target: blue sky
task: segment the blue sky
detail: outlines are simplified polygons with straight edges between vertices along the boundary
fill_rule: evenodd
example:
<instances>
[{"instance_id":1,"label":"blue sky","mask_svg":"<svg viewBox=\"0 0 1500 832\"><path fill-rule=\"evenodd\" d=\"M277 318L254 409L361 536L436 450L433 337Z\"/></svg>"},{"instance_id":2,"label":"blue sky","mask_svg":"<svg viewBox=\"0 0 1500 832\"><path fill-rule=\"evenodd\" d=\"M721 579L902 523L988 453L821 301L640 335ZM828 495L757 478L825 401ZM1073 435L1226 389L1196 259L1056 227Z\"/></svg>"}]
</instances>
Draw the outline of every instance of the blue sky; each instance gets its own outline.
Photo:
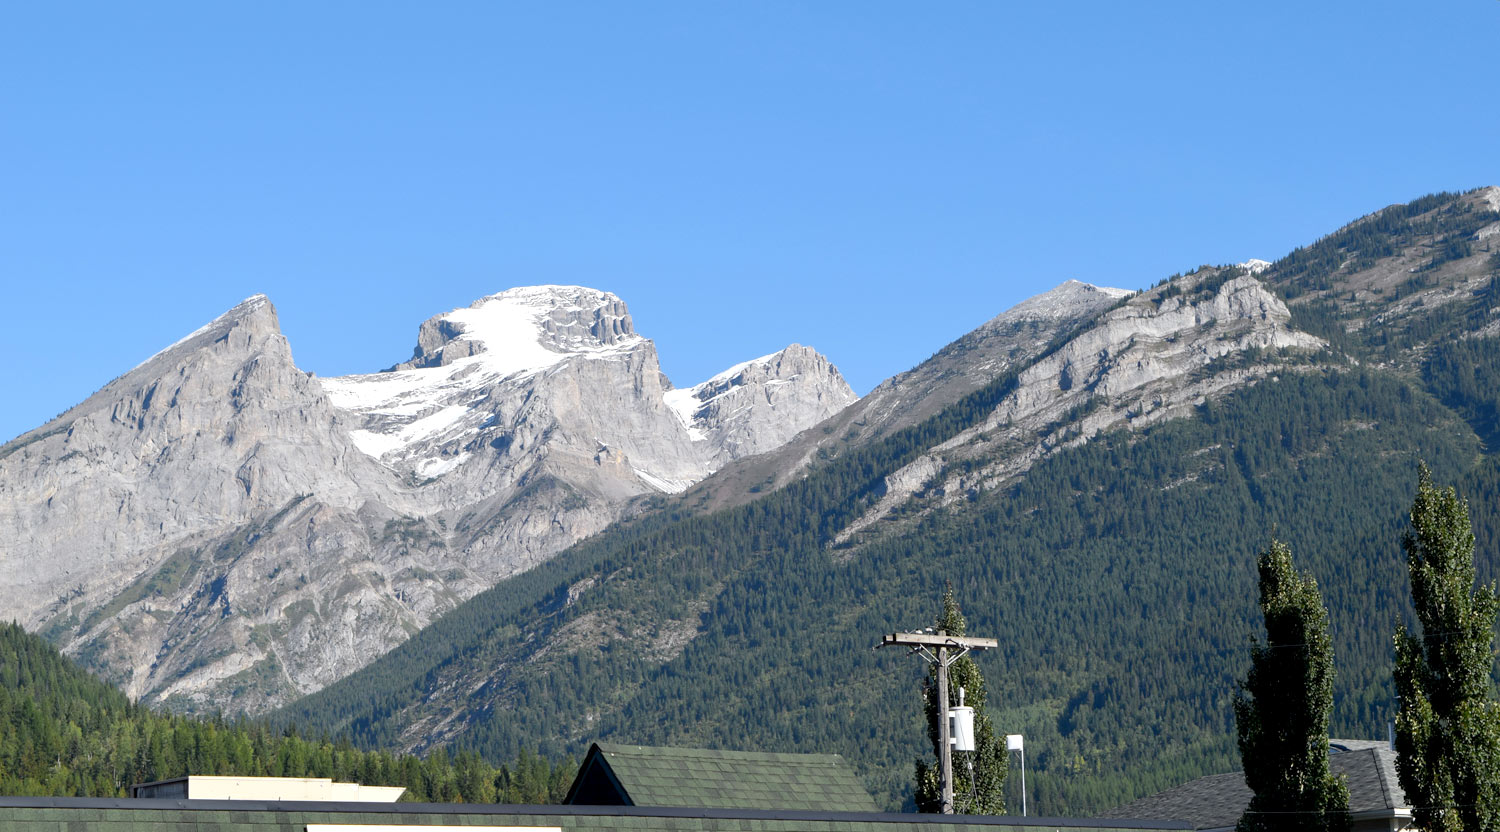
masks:
<instances>
[{"instance_id":1,"label":"blue sky","mask_svg":"<svg viewBox=\"0 0 1500 832\"><path fill-rule=\"evenodd\" d=\"M0 440L34 427L251 293L271 296L300 367L325 375L375 370L408 357L422 319L514 285L573 282L619 293L677 385L693 384L730 364L800 341L828 354L861 393L1016 302L1070 278L1135 289L1197 264L1275 258L1368 211L1434 191L1500 184L1500 112L1493 95L1500 2L1010 3L817 2L13 4L0 13L0 350Z\"/></svg>"}]
</instances>

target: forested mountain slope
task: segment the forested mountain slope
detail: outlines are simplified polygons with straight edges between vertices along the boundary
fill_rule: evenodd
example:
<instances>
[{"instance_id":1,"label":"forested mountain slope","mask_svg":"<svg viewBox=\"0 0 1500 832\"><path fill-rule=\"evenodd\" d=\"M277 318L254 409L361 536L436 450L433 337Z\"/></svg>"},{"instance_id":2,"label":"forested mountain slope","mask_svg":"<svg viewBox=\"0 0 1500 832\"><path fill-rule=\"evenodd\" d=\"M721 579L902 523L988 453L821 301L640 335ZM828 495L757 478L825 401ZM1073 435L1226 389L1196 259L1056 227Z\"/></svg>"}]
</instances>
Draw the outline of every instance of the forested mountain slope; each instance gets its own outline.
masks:
<instances>
[{"instance_id":1,"label":"forested mountain slope","mask_svg":"<svg viewBox=\"0 0 1500 832\"><path fill-rule=\"evenodd\" d=\"M844 753L887 803L900 805L923 742L917 660L871 649L882 632L924 626L936 612L943 583L953 582L974 635L997 636L1001 649L982 656L996 729L1026 735L1033 807L1042 814L1087 813L1235 763L1230 700L1256 626L1253 555L1275 533L1318 578L1331 612L1339 670L1333 730L1342 736L1380 736L1393 711L1389 678L1390 632L1409 607L1398 541L1419 458L1473 501L1482 575L1495 575L1500 469L1494 454L1500 415L1500 346L1496 340L1500 190L1490 189L1391 206L1272 264L1198 269L1099 311L938 414L880 437L831 446L783 488L715 513L693 502L624 523L473 599L363 671L279 714L309 727L352 731L358 742L421 749L444 743L505 756L532 742L557 755L596 740Z\"/></svg>"},{"instance_id":2,"label":"forested mountain slope","mask_svg":"<svg viewBox=\"0 0 1500 832\"><path fill-rule=\"evenodd\" d=\"M357 751L349 744L272 733L264 724L230 723L156 714L74 665L44 641L12 623L0 627L0 795L123 797L129 785L193 774L306 777L325 777L344 782L406 786L402 800L532 803L559 802L570 784L577 766L569 759L556 766L534 755L523 754L518 760L497 770L470 753L452 759L440 753L422 760L410 755Z\"/></svg>"}]
</instances>

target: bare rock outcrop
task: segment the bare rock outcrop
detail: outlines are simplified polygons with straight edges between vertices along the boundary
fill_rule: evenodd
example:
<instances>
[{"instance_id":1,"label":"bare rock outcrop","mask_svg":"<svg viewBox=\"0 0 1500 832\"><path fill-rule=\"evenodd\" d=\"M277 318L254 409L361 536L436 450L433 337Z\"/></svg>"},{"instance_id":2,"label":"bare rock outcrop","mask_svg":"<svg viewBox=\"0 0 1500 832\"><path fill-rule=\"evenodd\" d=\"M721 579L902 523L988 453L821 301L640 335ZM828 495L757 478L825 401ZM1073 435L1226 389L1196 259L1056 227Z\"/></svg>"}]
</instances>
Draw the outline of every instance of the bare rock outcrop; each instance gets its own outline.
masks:
<instances>
[{"instance_id":1,"label":"bare rock outcrop","mask_svg":"<svg viewBox=\"0 0 1500 832\"><path fill-rule=\"evenodd\" d=\"M1146 293L1137 294L1105 310L1018 374L1014 387L983 422L952 437L886 479L886 494L867 512L841 532L836 541L843 542L875 524L920 491L942 494L939 504L950 504L977 490L993 488L1028 470L1036 461L1061 448L1085 442L1102 431L1120 427L1139 428L1188 413L1211 398L1277 371L1281 363L1256 359L1282 350L1311 351L1327 346L1318 338L1290 327L1291 315L1284 303L1255 277L1259 260L1236 267L1204 269Z\"/></svg>"},{"instance_id":2,"label":"bare rock outcrop","mask_svg":"<svg viewBox=\"0 0 1500 832\"><path fill-rule=\"evenodd\" d=\"M669 391L667 399L715 469L729 461L770 451L789 441L802 430L853 403L858 398L833 365L815 350L794 344L777 353L739 364L691 388Z\"/></svg>"}]
</instances>

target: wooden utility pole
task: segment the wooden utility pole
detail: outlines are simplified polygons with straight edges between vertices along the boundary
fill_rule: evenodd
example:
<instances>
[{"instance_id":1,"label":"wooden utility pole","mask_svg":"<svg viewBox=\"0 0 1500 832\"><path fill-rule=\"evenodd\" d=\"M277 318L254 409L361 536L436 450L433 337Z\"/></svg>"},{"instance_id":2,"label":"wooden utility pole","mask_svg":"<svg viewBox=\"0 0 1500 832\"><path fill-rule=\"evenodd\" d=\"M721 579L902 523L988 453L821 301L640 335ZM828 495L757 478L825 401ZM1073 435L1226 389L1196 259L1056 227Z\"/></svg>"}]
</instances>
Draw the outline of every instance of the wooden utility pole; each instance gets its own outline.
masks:
<instances>
[{"instance_id":1,"label":"wooden utility pole","mask_svg":"<svg viewBox=\"0 0 1500 832\"><path fill-rule=\"evenodd\" d=\"M935 633L894 633L883 636L881 646L906 646L911 653L920 653L937 667L940 772L942 803L942 814L954 813L954 799L948 689L948 673L950 665L972 650L992 649L998 646L997 639L954 636L939 631Z\"/></svg>"}]
</instances>

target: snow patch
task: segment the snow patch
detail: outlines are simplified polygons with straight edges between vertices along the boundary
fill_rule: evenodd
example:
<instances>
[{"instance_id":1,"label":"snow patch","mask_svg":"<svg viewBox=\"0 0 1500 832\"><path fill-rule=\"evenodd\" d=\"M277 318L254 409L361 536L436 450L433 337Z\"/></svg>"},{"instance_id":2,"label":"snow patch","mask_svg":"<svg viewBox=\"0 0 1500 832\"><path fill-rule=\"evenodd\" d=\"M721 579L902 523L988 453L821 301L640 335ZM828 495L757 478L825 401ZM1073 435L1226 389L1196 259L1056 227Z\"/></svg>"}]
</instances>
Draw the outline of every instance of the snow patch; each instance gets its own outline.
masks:
<instances>
[{"instance_id":1,"label":"snow patch","mask_svg":"<svg viewBox=\"0 0 1500 832\"><path fill-rule=\"evenodd\" d=\"M421 441L430 441L460 425L473 410L469 407L456 405L443 408L413 421L386 431L357 430L351 431L351 436L357 448L368 455L382 461L388 456Z\"/></svg>"},{"instance_id":2,"label":"snow patch","mask_svg":"<svg viewBox=\"0 0 1500 832\"><path fill-rule=\"evenodd\" d=\"M424 460L415 466L414 471L419 477L428 478L437 478L459 467L473 455L466 451L451 457L441 457Z\"/></svg>"},{"instance_id":3,"label":"snow patch","mask_svg":"<svg viewBox=\"0 0 1500 832\"><path fill-rule=\"evenodd\" d=\"M352 430L350 434L352 441L361 452L378 460L385 455L402 447L401 441L395 436L364 430Z\"/></svg>"},{"instance_id":4,"label":"snow patch","mask_svg":"<svg viewBox=\"0 0 1500 832\"><path fill-rule=\"evenodd\" d=\"M1237 265L1253 275L1263 272L1271 267L1272 263L1260 259L1252 258Z\"/></svg>"},{"instance_id":5,"label":"snow patch","mask_svg":"<svg viewBox=\"0 0 1500 832\"><path fill-rule=\"evenodd\" d=\"M409 370L395 372L325 378L321 380L322 386L336 408L357 411L377 411L384 415L397 416L416 415L429 405L430 396L425 394L431 389L439 386L439 373L431 370ZM449 377L453 373L440 373ZM450 368L434 368L445 371Z\"/></svg>"},{"instance_id":6,"label":"snow patch","mask_svg":"<svg viewBox=\"0 0 1500 832\"><path fill-rule=\"evenodd\" d=\"M400 429L396 435L408 444L421 439L428 439L459 423L473 409L462 405L453 405L441 409L427 416L422 417Z\"/></svg>"},{"instance_id":7,"label":"snow patch","mask_svg":"<svg viewBox=\"0 0 1500 832\"><path fill-rule=\"evenodd\" d=\"M692 441L703 441L707 439L707 433L695 423L694 416L702 403L697 397L698 388L686 388L667 391L663 396L663 401L683 425Z\"/></svg>"},{"instance_id":8,"label":"snow patch","mask_svg":"<svg viewBox=\"0 0 1500 832\"><path fill-rule=\"evenodd\" d=\"M693 482L689 480L673 480L657 476L638 468L632 466L633 472L644 482L661 492L674 494L684 492Z\"/></svg>"}]
</instances>

